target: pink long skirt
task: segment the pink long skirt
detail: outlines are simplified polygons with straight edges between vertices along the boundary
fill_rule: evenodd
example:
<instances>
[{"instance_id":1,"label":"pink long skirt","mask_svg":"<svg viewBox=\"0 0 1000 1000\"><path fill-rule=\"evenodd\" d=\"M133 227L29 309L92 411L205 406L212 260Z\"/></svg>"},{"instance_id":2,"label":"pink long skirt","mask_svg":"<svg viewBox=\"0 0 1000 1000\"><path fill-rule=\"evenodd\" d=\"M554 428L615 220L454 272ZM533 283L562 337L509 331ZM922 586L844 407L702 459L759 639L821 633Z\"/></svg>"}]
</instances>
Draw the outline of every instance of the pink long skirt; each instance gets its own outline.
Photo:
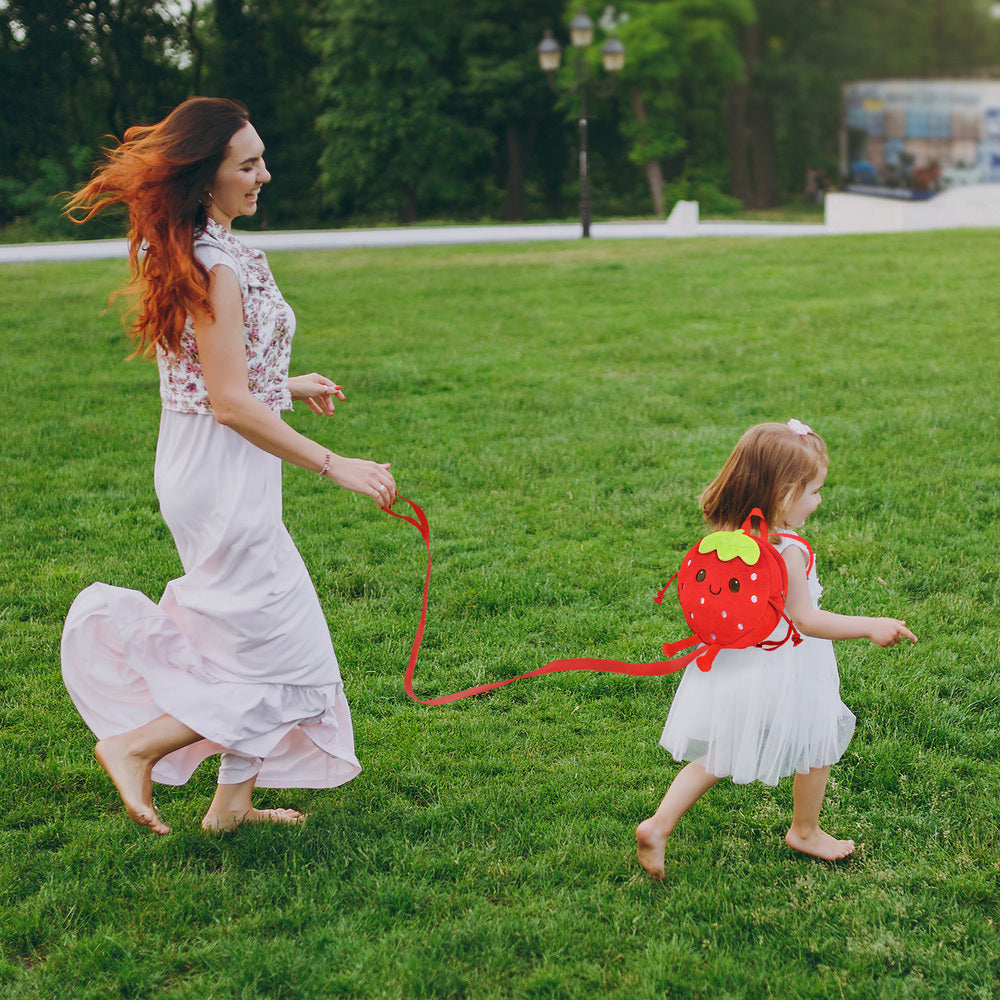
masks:
<instances>
[{"instance_id":1,"label":"pink long skirt","mask_svg":"<svg viewBox=\"0 0 1000 1000\"><path fill-rule=\"evenodd\" d=\"M162 512L178 550L185 575L170 582L158 604L139 592L95 582L79 594L69 611L62 638L62 671L67 690L84 720L99 739L127 731L168 713L202 736L201 740L162 759L153 772L154 781L182 785L205 758L218 753L263 760L256 783L262 787L334 787L361 772L355 753L351 717L326 621L304 564L282 521L281 462L206 415L162 411L154 480Z\"/></svg>"}]
</instances>

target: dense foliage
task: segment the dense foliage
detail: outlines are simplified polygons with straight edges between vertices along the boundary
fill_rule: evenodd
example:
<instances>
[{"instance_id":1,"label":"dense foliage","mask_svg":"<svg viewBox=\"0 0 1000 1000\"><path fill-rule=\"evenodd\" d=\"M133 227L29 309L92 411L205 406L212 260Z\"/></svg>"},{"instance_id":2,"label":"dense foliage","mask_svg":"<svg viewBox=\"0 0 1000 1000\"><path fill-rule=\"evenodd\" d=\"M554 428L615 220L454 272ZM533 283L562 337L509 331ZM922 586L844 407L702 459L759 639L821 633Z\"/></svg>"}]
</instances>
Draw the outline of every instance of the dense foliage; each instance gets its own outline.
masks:
<instances>
[{"instance_id":1,"label":"dense foliage","mask_svg":"<svg viewBox=\"0 0 1000 1000\"><path fill-rule=\"evenodd\" d=\"M182 98L198 92L244 99L266 141L275 179L259 221L264 226L317 226L440 218L554 218L574 213L578 189L575 62L569 52L551 90L537 64L534 47L548 26L568 49L567 25L578 0L211 0L0 0L0 226L7 240L69 233L51 196L84 180L101 144L134 122L156 120ZM592 175L598 214L661 214L679 197L695 197L711 208L767 206L798 192L807 166L835 175L841 82L851 79L892 76L968 75L988 68L1000 37L986 0L620 0L620 11L589 0L584 5L599 26L585 65L593 84L604 84L598 53L607 31L617 32L627 49L626 65L612 96L590 94Z\"/></svg>"}]
</instances>

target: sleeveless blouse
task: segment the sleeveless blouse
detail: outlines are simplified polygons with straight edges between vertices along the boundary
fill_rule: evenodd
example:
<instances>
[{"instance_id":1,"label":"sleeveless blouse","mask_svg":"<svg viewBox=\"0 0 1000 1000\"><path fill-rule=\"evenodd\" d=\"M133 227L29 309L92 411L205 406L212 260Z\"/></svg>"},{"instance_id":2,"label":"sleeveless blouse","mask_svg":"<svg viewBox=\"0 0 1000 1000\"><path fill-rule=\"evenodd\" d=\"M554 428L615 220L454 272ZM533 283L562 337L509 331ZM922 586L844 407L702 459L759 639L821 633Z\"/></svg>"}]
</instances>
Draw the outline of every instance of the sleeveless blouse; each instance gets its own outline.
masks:
<instances>
[{"instance_id":1,"label":"sleeveless blouse","mask_svg":"<svg viewBox=\"0 0 1000 1000\"><path fill-rule=\"evenodd\" d=\"M237 276L242 296L244 336L247 357L248 385L251 394L276 411L292 409L292 401L287 385L292 340L295 330L295 316L279 291L263 252L246 246L224 227L209 218L205 229L196 235L194 249L195 257L209 271L218 264L228 266ZM212 414L213 410L205 385L192 321L189 317L182 335L179 351L175 354L157 346L161 401L164 409L184 413Z\"/></svg>"}]
</instances>

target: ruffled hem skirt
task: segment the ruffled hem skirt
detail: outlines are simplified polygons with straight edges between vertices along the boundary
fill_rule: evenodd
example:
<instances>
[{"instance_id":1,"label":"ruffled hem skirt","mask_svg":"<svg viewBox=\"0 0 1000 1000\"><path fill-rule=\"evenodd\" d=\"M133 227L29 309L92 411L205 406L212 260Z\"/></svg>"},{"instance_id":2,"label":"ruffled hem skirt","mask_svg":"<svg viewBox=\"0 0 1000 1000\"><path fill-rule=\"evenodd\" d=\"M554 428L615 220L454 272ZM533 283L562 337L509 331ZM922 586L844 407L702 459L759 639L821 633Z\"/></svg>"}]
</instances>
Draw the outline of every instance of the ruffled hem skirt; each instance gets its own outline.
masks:
<instances>
[{"instance_id":1,"label":"ruffled hem skirt","mask_svg":"<svg viewBox=\"0 0 1000 1000\"><path fill-rule=\"evenodd\" d=\"M720 651L709 672L703 672L694 662L686 668L671 705L660 743L677 761L701 761L709 773L741 784L756 781L775 786L780 778L835 763L843 755L853 735L856 719L840 698L837 665L831 641L804 637L802 644L766 651L756 648Z\"/></svg>"},{"instance_id":2,"label":"ruffled hem skirt","mask_svg":"<svg viewBox=\"0 0 1000 1000\"><path fill-rule=\"evenodd\" d=\"M307 571L281 520L281 463L206 415L163 412L157 450L156 485L162 513L173 534L185 573L168 585L158 605L137 591L96 583L85 589L72 604L62 635L62 665L65 684L82 717L99 739L126 732L167 713L201 735L202 739L163 758L153 771L154 781L182 785L205 758L221 752L261 762L257 782L258 787L333 787L351 779L362 770L355 755L351 717L326 621Z\"/></svg>"}]
</instances>

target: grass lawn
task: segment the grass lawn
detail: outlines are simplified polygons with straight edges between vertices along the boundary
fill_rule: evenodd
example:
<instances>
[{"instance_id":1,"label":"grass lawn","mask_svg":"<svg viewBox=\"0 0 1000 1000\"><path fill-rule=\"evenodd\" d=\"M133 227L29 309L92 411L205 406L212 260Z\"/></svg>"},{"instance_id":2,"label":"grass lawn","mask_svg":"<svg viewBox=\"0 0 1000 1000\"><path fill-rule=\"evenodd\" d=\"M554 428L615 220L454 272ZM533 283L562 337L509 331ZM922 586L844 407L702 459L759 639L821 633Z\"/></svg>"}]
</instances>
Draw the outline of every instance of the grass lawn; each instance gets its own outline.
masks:
<instances>
[{"instance_id":1,"label":"grass lawn","mask_svg":"<svg viewBox=\"0 0 1000 1000\"><path fill-rule=\"evenodd\" d=\"M263 793L262 802L308 810L303 828L244 829L219 838L197 828L214 786L210 761L185 788L157 788L157 802L174 833L158 839L129 824L60 681L58 650L62 620L76 592L96 579L158 595L180 568L151 486L158 406L153 365L130 361L116 315L101 312L123 264L21 265L1 269L0 543L0 996L15 998L582 998L995 998L1000 974L998 918L1000 507L997 231L781 240L640 241L274 254L271 266L300 319L293 368L328 372L349 396L325 425L302 406L291 422L344 453L391 460L402 492L424 506L433 529L434 579L416 690L425 698L529 670L559 656L655 660L663 642L685 634L675 602L651 602L701 530L695 498L750 423L798 416L825 436L833 457L823 505L807 525L830 610L905 617L922 641L884 651L862 641L838 645L844 699L858 717L857 735L831 780L824 825L861 843L853 859L832 867L785 848L791 787L719 785L687 815L669 844L666 882L652 883L635 864L633 833L679 768L657 745L676 680L576 674L526 681L447 708L423 708L406 699L401 680L418 614L425 555L417 531L298 469L285 471L286 520L312 570L344 671L364 774L340 790Z\"/></svg>"}]
</instances>

